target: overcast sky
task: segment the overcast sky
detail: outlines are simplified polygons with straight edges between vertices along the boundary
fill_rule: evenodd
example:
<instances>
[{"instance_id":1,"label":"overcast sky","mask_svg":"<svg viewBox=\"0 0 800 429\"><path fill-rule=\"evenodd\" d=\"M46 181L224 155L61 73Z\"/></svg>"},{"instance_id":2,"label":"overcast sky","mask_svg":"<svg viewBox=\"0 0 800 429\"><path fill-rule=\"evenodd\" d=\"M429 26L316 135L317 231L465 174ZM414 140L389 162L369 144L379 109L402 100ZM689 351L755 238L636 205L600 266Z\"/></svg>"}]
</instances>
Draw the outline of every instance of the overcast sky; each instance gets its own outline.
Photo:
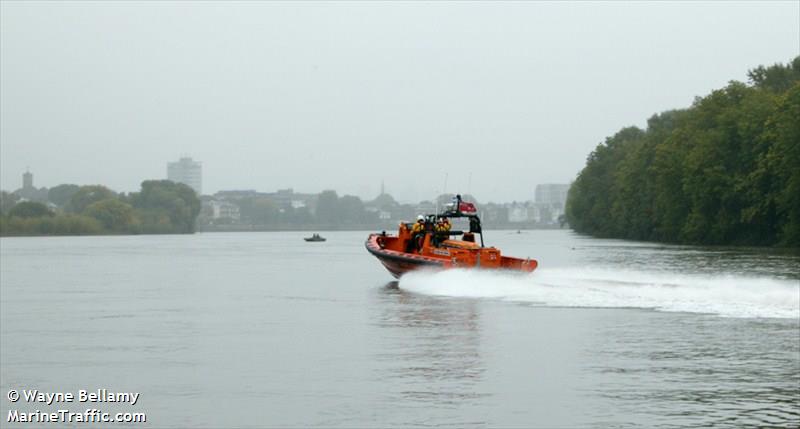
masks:
<instances>
[{"instance_id":1,"label":"overcast sky","mask_svg":"<svg viewBox=\"0 0 800 429\"><path fill-rule=\"evenodd\" d=\"M644 126L648 117L657 112L689 106L694 99L735 80L746 81L746 71L758 65L789 61L800 53L800 2L485 2L280 3L276 2L14 2L0 3L0 188L10 190L21 187L21 175L29 165L37 187L66 183L106 185L118 191L137 191L141 180L166 177L166 163L186 153L203 163L204 193L233 189L275 190L289 187L312 194L327 189L374 199L383 179L387 191L404 202L430 198L443 190L447 173L447 191L474 194L479 201L528 200L537 183L570 183L583 166L588 153L605 138L627 125Z\"/></svg>"}]
</instances>

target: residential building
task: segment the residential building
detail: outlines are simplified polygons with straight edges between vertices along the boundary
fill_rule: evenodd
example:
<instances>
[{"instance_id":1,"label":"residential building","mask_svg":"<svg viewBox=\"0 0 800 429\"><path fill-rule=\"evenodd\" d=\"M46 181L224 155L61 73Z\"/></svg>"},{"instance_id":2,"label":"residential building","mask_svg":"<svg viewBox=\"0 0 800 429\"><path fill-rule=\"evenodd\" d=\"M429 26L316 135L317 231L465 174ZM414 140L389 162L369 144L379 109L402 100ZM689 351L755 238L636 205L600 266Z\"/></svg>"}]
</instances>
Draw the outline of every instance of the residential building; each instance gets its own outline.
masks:
<instances>
[{"instance_id":1,"label":"residential building","mask_svg":"<svg viewBox=\"0 0 800 429\"><path fill-rule=\"evenodd\" d=\"M210 200L206 201L203 201L203 211L206 216L211 219L229 219L237 221L240 219L240 209L238 205L226 201L214 200Z\"/></svg>"},{"instance_id":2,"label":"residential building","mask_svg":"<svg viewBox=\"0 0 800 429\"><path fill-rule=\"evenodd\" d=\"M508 222L515 223L527 222L529 220L528 209L527 204L514 202L508 208Z\"/></svg>"},{"instance_id":3,"label":"residential building","mask_svg":"<svg viewBox=\"0 0 800 429\"><path fill-rule=\"evenodd\" d=\"M568 184L538 184L535 189L535 202L537 203L563 207L566 203L567 195L570 185Z\"/></svg>"}]
</instances>

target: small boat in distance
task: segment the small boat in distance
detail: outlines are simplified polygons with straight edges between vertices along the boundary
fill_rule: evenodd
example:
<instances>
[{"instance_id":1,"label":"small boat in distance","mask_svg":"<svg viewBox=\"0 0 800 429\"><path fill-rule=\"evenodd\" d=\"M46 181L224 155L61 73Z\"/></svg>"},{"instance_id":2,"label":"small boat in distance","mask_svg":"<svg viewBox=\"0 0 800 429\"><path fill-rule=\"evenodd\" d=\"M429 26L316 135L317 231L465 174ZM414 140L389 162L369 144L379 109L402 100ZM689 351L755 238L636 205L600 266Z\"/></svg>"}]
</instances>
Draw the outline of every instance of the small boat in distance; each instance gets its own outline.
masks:
<instances>
[{"instance_id":1,"label":"small boat in distance","mask_svg":"<svg viewBox=\"0 0 800 429\"><path fill-rule=\"evenodd\" d=\"M409 271L424 267L445 269L450 268L467 268L494 269L531 272L537 268L538 262L534 259L523 259L503 256L498 248L484 246L481 223L474 205L463 201L458 195L455 202L440 214L421 216L418 221L422 227L415 230L411 224L401 223L396 237L385 232L370 234L365 243L366 249L381 262L390 273L396 278ZM437 219L449 219L452 218L466 218L469 223L469 231L461 231L437 228L436 223ZM480 235L480 244L476 243L476 235ZM454 236L461 236L461 239L450 239Z\"/></svg>"},{"instance_id":2,"label":"small boat in distance","mask_svg":"<svg viewBox=\"0 0 800 429\"><path fill-rule=\"evenodd\" d=\"M322 242L326 241L326 238L322 237L317 233L315 233L310 237L306 237L303 239L307 242Z\"/></svg>"}]
</instances>

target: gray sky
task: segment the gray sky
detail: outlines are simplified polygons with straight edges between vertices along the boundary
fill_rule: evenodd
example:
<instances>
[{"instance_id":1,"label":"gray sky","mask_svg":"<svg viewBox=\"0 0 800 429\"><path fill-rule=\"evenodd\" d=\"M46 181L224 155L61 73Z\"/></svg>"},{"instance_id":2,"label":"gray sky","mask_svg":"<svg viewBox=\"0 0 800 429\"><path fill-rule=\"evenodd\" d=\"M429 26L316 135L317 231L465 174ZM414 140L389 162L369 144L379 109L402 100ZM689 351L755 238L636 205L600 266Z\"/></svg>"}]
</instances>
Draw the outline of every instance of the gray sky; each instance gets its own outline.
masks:
<instances>
[{"instance_id":1,"label":"gray sky","mask_svg":"<svg viewBox=\"0 0 800 429\"><path fill-rule=\"evenodd\" d=\"M566 183L574 179L595 145L624 126L643 125L652 113L689 106L694 99L735 80L745 81L748 68L788 61L800 53L800 2L510 2L504 3L458 2L305 3L249 2L219 4L212 2L2 2L0 9L0 187L9 191L21 187L21 175L29 165L38 187L63 183L104 184L118 191L136 191L143 179L166 177L166 163L186 153L203 163L205 194L226 189L274 190L291 186L298 192L316 192L331 188L371 200L379 191L381 180L392 195L407 202L430 198L442 190L447 172L447 191L471 192L481 201L530 200L536 183Z\"/></svg>"}]
</instances>

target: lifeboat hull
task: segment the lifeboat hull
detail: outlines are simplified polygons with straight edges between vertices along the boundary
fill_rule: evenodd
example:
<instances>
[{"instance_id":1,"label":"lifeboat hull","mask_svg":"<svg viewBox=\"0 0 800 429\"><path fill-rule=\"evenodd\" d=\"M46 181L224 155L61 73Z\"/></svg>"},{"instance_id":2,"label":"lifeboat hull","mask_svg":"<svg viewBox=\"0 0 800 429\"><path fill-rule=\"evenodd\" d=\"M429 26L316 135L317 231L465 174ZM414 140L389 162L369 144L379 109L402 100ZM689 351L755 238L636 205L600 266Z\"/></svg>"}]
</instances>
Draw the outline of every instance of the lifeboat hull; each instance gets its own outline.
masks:
<instances>
[{"instance_id":1,"label":"lifeboat hull","mask_svg":"<svg viewBox=\"0 0 800 429\"><path fill-rule=\"evenodd\" d=\"M381 235L377 234L371 234L365 244L367 250L381 262L384 266L395 278L399 278L406 272L421 268L444 268L448 261L383 248L379 243Z\"/></svg>"},{"instance_id":2,"label":"lifeboat hull","mask_svg":"<svg viewBox=\"0 0 800 429\"><path fill-rule=\"evenodd\" d=\"M536 269L538 265L537 261L532 259L523 259L501 256L495 248L475 248L471 250L462 250L439 248L435 249L425 246L421 253L411 253L403 251L391 242L398 238L379 234L371 234L365 244L367 250L381 262L384 266L395 278L399 278L406 272L422 268L444 269L449 268L467 268L494 269L530 272ZM481 261L481 254L485 256Z\"/></svg>"}]
</instances>

